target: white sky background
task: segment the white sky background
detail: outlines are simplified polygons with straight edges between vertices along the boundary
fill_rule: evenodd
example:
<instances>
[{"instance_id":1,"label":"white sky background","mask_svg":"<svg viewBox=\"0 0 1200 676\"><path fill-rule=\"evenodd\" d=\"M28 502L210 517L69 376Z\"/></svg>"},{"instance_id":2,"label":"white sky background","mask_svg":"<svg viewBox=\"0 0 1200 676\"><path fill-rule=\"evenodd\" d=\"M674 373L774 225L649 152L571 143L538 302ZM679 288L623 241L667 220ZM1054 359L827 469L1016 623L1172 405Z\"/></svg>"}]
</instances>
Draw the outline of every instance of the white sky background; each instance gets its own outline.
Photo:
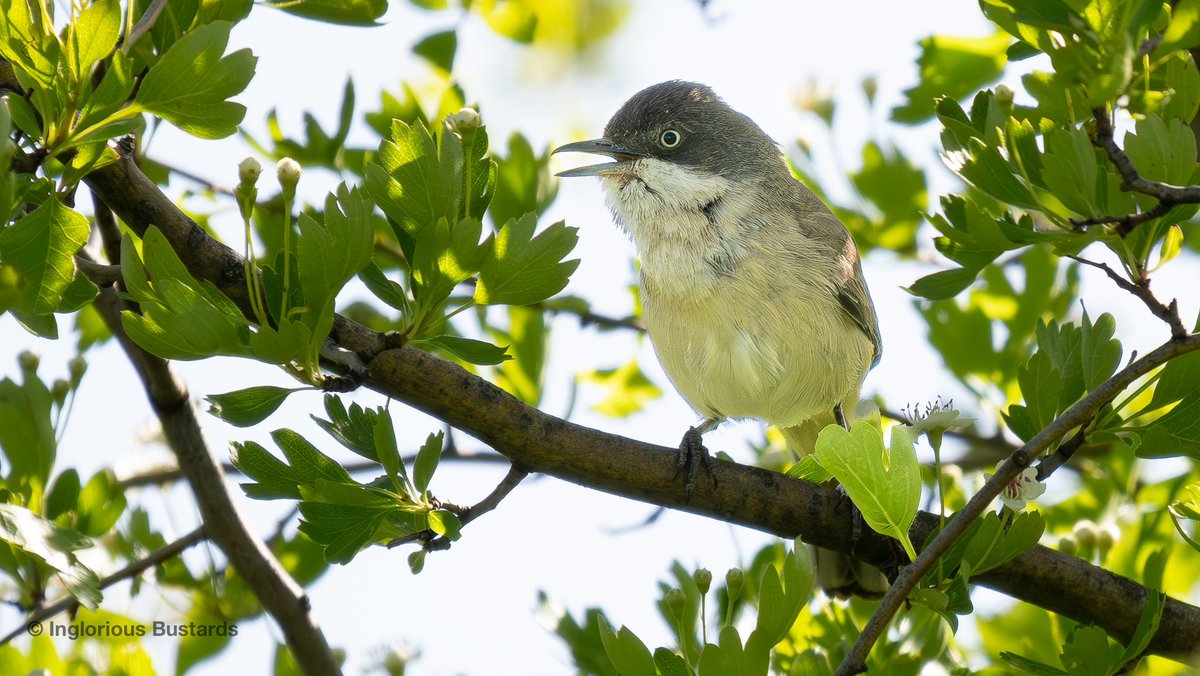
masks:
<instances>
[{"instance_id":1,"label":"white sky background","mask_svg":"<svg viewBox=\"0 0 1200 676\"><path fill-rule=\"evenodd\" d=\"M867 0L850 3L713 2L705 15L692 0L639 2L621 32L587 63L569 64L495 36L477 16L424 12L395 1L381 28L353 29L308 22L258 7L233 33L233 47L250 46L259 57L257 76L239 100L249 108L244 127L262 139L268 110L278 108L285 131L299 136L302 111L313 111L328 130L334 128L343 82L354 77L360 110L351 142L370 143L360 112L376 107L379 89L432 81L432 73L408 49L427 33L460 25L456 70L470 101L480 102L494 147L501 150L509 131L520 129L538 147L598 135L622 101L646 85L675 77L705 82L787 147L801 135L815 147L818 173L830 187L860 163L856 152L871 133L895 139L918 165L933 166L931 196L955 185L936 160L937 129L891 126L885 113L916 80L916 41L929 34L985 35L989 30L974 3L940 0L920 4ZM365 550L350 565L333 567L309 592L329 642L348 651L347 673L361 673L382 645L407 645L422 651L410 674L569 674L569 657L561 642L540 624L535 612L537 590L545 590L578 618L585 607L602 606L616 624L628 624L652 647L671 642L654 606L671 560L709 568L718 578L769 540L763 534L672 511L647 528L611 537L606 530L638 523L654 508L545 477L527 480L495 511L468 527L451 550L430 554L423 574L412 577L404 560L409 550ZM583 424L672 447L696 418L666 380L648 343L622 332L600 333L564 316L554 321L545 411L563 413L574 373L622 364L634 354L665 395L628 421L607 419L588 410L602 394L583 387L573 419ZM136 377L115 344L95 350L60 451L59 467L78 466L83 476L113 463L124 472L170 458L166 449L144 446L139 439L154 420ZM866 274L879 312L885 346L882 364L867 378L865 393L882 392L894 406L960 394L924 341L924 327L902 287L936 266L891 263L885 253L866 262ZM597 312L622 316L629 311L628 285L634 282L631 246L612 224L597 183L583 178L564 181L546 224L561 219L580 228L579 267L566 291L589 299ZM148 153L226 186L236 183L236 163L250 152L238 138L201 142L164 125ZM208 415L200 416L212 448L223 459L231 440L254 439L272 449L267 432L284 426L298 429L335 458L353 458L307 419L322 410L319 393L301 393L255 431L237 430ZM1143 352L1166 336L1163 326L1095 271L1083 271L1088 308L1093 317L1107 310L1121 316L1118 339ZM280 370L259 363L224 359L177 365L195 398L254 385L292 383ZM229 650L191 673L266 672L280 632L260 620L245 624ZM0 375L20 377L13 355L25 347L43 353L41 375L48 380L65 372L74 337L54 343L31 338L7 315L0 318ZM440 498L462 504L476 502L503 476L504 467L446 463L432 486ZM795 110L792 96L812 77L838 96L838 139L828 139L816 119ZM1185 256L1154 277L1159 296L1180 295L1185 322L1196 314L1196 259ZM146 497L169 540L188 531L197 519L187 491L178 487L163 500L151 491ZM128 604L124 584L109 591L105 608L146 620L167 619L186 604L144 597ZM401 449L415 449L438 422L394 404ZM744 439L761 433L754 422L724 426L707 438L707 446L744 458ZM289 504L241 499L256 531L267 535ZM240 223L232 200L223 200L214 223L228 242L240 242ZM300 194L318 200L338 179L314 170L303 177ZM879 78L878 109L868 114L858 84L868 74ZM175 647L166 639L145 640L164 674ZM197 567L220 554L200 546L187 555ZM349 398L372 407L385 399L364 390ZM0 628L21 621L8 607L0 610ZM276 190L269 170L259 184L264 196ZM459 434L460 448L479 449L479 442ZM579 158L566 158L555 167L575 166Z\"/></svg>"}]
</instances>

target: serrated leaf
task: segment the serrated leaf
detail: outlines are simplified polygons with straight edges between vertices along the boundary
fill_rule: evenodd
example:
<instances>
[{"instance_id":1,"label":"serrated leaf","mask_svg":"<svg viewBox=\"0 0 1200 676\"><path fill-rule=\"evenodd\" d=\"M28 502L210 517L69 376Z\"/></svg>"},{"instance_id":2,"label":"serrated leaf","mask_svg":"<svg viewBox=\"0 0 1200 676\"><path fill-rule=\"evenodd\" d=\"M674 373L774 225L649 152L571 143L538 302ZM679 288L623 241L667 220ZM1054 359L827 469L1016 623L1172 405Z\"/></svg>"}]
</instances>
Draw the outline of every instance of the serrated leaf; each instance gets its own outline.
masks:
<instances>
[{"instance_id":1,"label":"serrated leaf","mask_svg":"<svg viewBox=\"0 0 1200 676\"><path fill-rule=\"evenodd\" d=\"M24 277L27 285L23 293L30 301L26 308L35 315L55 312L75 277L74 256L86 243L90 231L87 220L82 214L61 204L57 198L50 198L32 212L0 231L0 258Z\"/></svg>"},{"instance_id":2,"label":"serrated leaf","mask_svg":"<svg viewBox=\"0 0 1200 676\"><path fill-rule=\"evenodd\" d=\"M238 427L247 427L260 423L272 414L286 399L292 393L312 388L303 387L297 388L286 388L270 386L256 386L226 393L210 395L205 398L210 402L209 413Z\"/></svg>"},{"instance_id":3,"label":"serrated leaf","mask_svg":"<svg viewBox=\"0 0 1200 676\"><path fill-rule=\"evenodd\" d=\"M479 365L495 365L511 359L511 355L507 354L507 348L498 346L488 342L448 335L439 335L414 341L409 344L419 347L434 347L445 351L466 362Z\"/></svg>"},{"instance_id":4,"label":"serrated leaf","mask_svg":"<svg viewBox=\"0 0 1200 676\"><path fill-rule=\"evenodd\" d=\"M395 432L390 412L386 409L381 409L376 413L374 431L374 447L379 461L398 490L403 493L408 492L409 480L396 443Z\"/></svg>"},{"instance_id":5,"label":"serrated leaf","mask_svg":"<svg viewBox=\"0 0 1200 676\"><path fill-rule=\"evenodd\" d=\"M605 651L613 665L622 676L638 676L656 673L654 660L649 650L641 640L627 627L623 627L615 633L604 617L600 615L599 620L600 637Z\"/></svg>"},{"instance_id":6,"label":"serrated leaf","mask_svg":"<svg viewBox=\"0 0 1200 676\"><path fill-rule=\"evenodd\" d=\"M457 30L448 30L430 34L418 42L412 49L413 53L421 57L443 73L448 74L452 71L454 59L457 47Z\"/></svg>"},{"instance_id":7,"label":"serrated leaf","mask_svg":"<svg viewBox=\"0 0 1200 676\"><path fill-rule=\"evenodd\" d=\"M410 237L417 238L423 230L434 226L441 217L450 222L457 222L457 212L460 199L463 152L459 138L451 133L439 133L435 139L420 120L411 125L397 119L392 121L390 137L381 142L375 162L368 165L366 179L367 189L374 201L395 225Z\"/></svg>"},{"instance_id":8,"label":"serrated leaf","mask_svg":"<svg viewBox=\"0 0 1200 676\"><path fill-rule=\"evenodd\" d=\"M591 409L607 416L617 418L626 417L642 410L646 404L662 396L662 391L641 370L636 359L633 359L614 369L595 370L578 375L581 381L596 385L606 390L606 396Z\"/></svg>"},{"instance_id":9,"label":"serrated leaf","mask_svg":"<svg viewBox=\"0 0 1200 676\"><path fill-rule=\"evenodd\" d=\"M95 610L101 599L98 576L86 566L79 562L74 552L92 546L92 541L75 530L63 527L42 518L28 509L13 504L0 504L0 539L18 549L37 558L56 571L69 592L87 608Z\"/></svg>"},{"instance_id":10,"label":"serrated leaf","mask_svg":"<svg viewBox=\"0 0 1200 676\"><path fill-rule=\"evenodd\" d=\"M253 76L257 59L248 48L224 55L233 24L226 21L216 21L195 28L174 43L146 74L134 102L140 109L159 115L184 131L201 138L213 139L225 137L235 133L246 112L245 106L226 100L243 91Z\"/></svg>"},{"instance_id":11,"label":"serrated leaf","mask_svg":"<svg viewBox=\"0 0 1200 676\"><path fill-rule=\"evenodd\" d=\"M370 460L379 461L378 455L375 449L375 429L377 412L372 409L365 409L353 402L348 412L340 398L331 394L325 396L324 405L329 420L324 420L312 415L313 421L349 450Z\"/></svg>"},{"instance_id":12,"label":"serrated leaf","mask_svg":"<svg viewBox=\"0 0 1200 676\"><path fill-rule=\"evenodd\" d=\"M1200 460L1200 389L1185 397L1167 413L1153 422L1143 433L1142 442L1136 452L1139 457L1168 457L1184 455Z\"/></svg>"},{"instance_id":13,"label":"serrated leaf","mask_svg":"<svg viewBox=\"0 0 1200 676\"><path fill-rule=\"evenodd\" d=\"M280 429L271 433L272 438L282 451L288 463L302 484L313 484L320 478L336 483L354 483L348 472L338 463L319 451L315 446L297 432L289 429Z\"/></svg>"},{"instance_id":14,"label":"serrated leaf","mask_svg":"<svg viewBox=\"0 0 1200 676\"><path fill-rule=\"evenodd\" d=\"M1024 551L1037 543L1045 529L1045 520L1038 511L1025 511L1017 515L1011 524L1006 529L995 512L989 513L982 518L981 525L972 537L962 557L963 563L970 566L971 576L1002 566Z\"/></svg>"},{"instance_id":15,"label":"serrated leaf","mask_svg":"<svg viewBox=\"0 0 1200 676\"><path fill-rule=\"evenodd\" d=\"M828 426L820 432L814 455L819 463L842 484L847 494L862 513L864 520L876 531L897 539L912 560L917 555L908 534L908 530L916 516L920 493L921 479L912 440L902 425L892 427L891 450L885 449L880 431L868 421L856 421L849 432L836 424Z\"/></svg>"},{"instance_id":16,"label":"serrated leaf","mask_svg":"<svg viewBox=\"0 0 1200 676\"><path fill-rule=\"evenodd\" d=\"M1116 328L1116 323L1113 317L1107 313L1102 314L1093 326L1085 310L1083 315L1081 353L1083 381L1087 391L1093 390L1110 377L1115 371L1120 362L1122 352L1121 343L1113 338Z\"/></svg>"},{"instance_id":17,"label":"serrated leaf","mask_svg":"<svg viewBox=\"0 0 1200 676\"><path fill-rule=\"evenodd\" d=\"M300 499L299 485L301 478L291 467L277 458L260 445L251 441L233 443L230 455L232 464L246 477L254 479L256 483L242 483L242 487L249 497L256 499L274 499L283 498Z\"/></svg>"},{"instance_id":18,"label":"serrated leaf","mask_svg":"<svg viewBox=\"0 0 1200 676\"><path fill-rule=\"evenodd\" d=\"M435 434L430 434L419 450L414 461L413 474L413 482L417 491L424 496L427 492L430 481L439 463L442 452L444 435L440 431Z\"/></svg>"},{"instance_id":19,"label":"serrated leaf","mask_svg":"<svg viewBox=\"0 0 1200 676\"><path fill-rule=\"evenodd\" d=\"M562 260L573 249L578 239L577 229L565 226L560 220L535 236L536 218L533 214L527 214L519 219L507 222L487 244L488 248L480 270L475 292L475 300L479 305L501 304L524 305L539 302L561 291L566 285L569 277L579 264L578 260Z\"/></svg>"}]
</instances>

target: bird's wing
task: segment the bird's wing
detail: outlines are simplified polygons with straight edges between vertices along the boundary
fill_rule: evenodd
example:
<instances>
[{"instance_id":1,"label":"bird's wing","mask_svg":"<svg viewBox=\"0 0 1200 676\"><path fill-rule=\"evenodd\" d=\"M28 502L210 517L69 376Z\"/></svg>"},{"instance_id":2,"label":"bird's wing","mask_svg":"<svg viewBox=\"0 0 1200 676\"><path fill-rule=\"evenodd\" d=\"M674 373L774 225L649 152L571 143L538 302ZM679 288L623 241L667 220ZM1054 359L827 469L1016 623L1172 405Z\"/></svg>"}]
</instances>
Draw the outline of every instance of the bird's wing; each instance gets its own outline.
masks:
<instances>
[{"instance_id":1,"label":"bird's wing","mask_svg":"<svg viewBox=\"0 0 1200 676\"><path fill-rule=\"evenodd\" d=\"M837 300L848 316L863 332L871 341L873 348L871 367L876 366L881 359L882 345L877 316L866 286L860 263L856 255L854 263L854 274L841 281L836 292Z\"/></svg>"}]
</instances>

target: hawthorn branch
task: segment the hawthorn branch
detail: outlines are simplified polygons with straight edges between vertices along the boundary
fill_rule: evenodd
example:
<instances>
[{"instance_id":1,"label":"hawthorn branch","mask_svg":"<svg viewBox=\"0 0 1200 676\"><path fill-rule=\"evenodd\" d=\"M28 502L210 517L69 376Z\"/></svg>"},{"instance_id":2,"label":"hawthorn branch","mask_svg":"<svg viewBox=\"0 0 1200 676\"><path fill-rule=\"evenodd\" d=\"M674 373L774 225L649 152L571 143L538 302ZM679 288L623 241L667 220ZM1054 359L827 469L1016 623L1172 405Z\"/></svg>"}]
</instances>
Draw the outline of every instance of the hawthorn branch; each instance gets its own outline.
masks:
<instances>
[{"instance_id":1,"label":"hawthorn branch","mask_svg":"<svg viewBox=\"0 0 1200 676\"><path fill-rule=\"evenodd\" d=\"M1188 335L1188 331L1179 315L1177 299L1172 299L1170 304L1164 304L1150 291L1150 280L1146 278L1134 283L1127 280L1106 264L1093 261L1071 254L1067 257L1078 262L1104 271L1117 286L1133 295L1143 302L1154 315L1166 323L1170 327L1173 338L1179 339Z\"/></svg>"},{"instance_id":2,"label":"hawthorn branch","mask_svg":"<svg viewBox=\"0 0 1200 676\"><path fill-rule=\"evenodd\" d=\"M296 660L308 674L335 675L341 673L336 660L311 611L311 604L303 589L290 577L261 541L251 533L228 492L220 465L212 455L202 435L188 391L172 370L168 362L143 350L124 332L120 315L124 304L110 286L102 289L94 304L126 354L138 375L161 425L164 435L193 491L207 534L218 545L266 610L278 623Z\"/></svg>"},{"instance_id":3,"label":"hawthorn branch","mask_svg":"<svg viewBox=\"0 0 1200 676\"><path fill-rule=\"evenodd\" d=\"M1155 198L1159 202L1151 209L1137 214L1073 221L1074 225L1115 224L1120 235L1126 236L1140 223L1164 216L1176 205L1200 203L1200 186L1177 186L1162 182L1148 180L1141 176L1132 161L1114 139L1114 130L1107 111L1103 106L1092 109L1092 114L1095 121L1095 131L1091 138L1093 145L1105 151L1111 164L1117 169L1122 178L1121 189L1128 192L1135 192Z\"/></svg>"},{"instance_id":4,"label":"hawthorn branch","mask_svg":"<svg viewBox=\"0 0 1200 676\"><path fill-rule=\"evenodd\" d=\"M130 563L117 571L101 579L98 588L103 590L123 580L132 578L153 567L176 557L189 548L207 539L205 527L201 525L186 535L170 543L141 559ZM52 604L36 609L27 616L21 626L0 639L0 645L7 644L20 635L26 632L31 625L42 622L63 612L72 612L79 607L79 601L73 597L66 597Z\"/></svg>"},{"instance_id":5,"label":"hawthorn branch","mask_svg":"<svg viewBox=\"0 0 1200 676\"><path fill-rule=\"evenodd\" d=\"M459 517L462 525L465 526L484 514L494 510L505 497L527 476L528 472L512 464L500 483L484 498L474 505L464 508L445 505ZM393 539L386 545L390 549L411 542L422 542L422 548L426 551L435 551L449 549L452 541L444 536L436 537L433 531L427 530Z\"/></svg>"},{"instance_id":6,"label":"hawthorn branch","mask_svg":"<svg viewBox=\"0 0 1200 676\"><path fill-rule=\"evenodd\" d=\"M936 562L986 509L1011 481L1036 458L1044 454L1049 447L1073 429L1085 427L1099 410L1139 378L1173 358L1200 349L1200 333L1183 338L1171 340L1140 359L1133 362L1098 386L1012 454L961 511L957 513L912 564L904 567L864 628L860 636L835 673L840 675L857 674L866 670L866 657L908 595Z\"/></svg>"},{"instance_id":7,"label":"hawthorn branch","mask_svg":"<svg viewBox=\"0 0 1200 676\"><path fill-rule=\"evenodd\" d=\"M365 386L430 414L484 442L530 472L541 472L591 488L657 505L691 512L787 538L801 537L805 542L842 552L878 566L895 566L892 541L871 531L853 539L853 518L848 501L831 489L764 469L718 460L711 463L717 486L702 481L690 498L675 476L677 449L657 446L583 427L539 411L465 369L408 346L389 348L383 336L342 316L335 316L332 337L343 347L360 355L369 368ZM1096 624L1119 640L1128 641L1135 631L1139 613L1150 591L1134 582L1082 560L1036 545L1000 568L976 576L972 581L1081 622ZM197 227L125 157L88 175L86 181L139 235L152 223L161 229L193 276L212 282L248 311L241 256ZM1200 608L1168 597L1160 626L1148 649L1155 654L1180 657L1200 651ZM939 526L938 516L921 512L909 533L915 541L923 541ZM1172 355L1200 349L1200 335L1171 343ZM1034 439L1048 446L1048 434L1058 438L1070 431L1053 426ZM1112 398L1119 374L1098 388ZM1159 350L1133 365L1144 365L1146 359L1166 359Z\"/></svg>"}]
</instances>

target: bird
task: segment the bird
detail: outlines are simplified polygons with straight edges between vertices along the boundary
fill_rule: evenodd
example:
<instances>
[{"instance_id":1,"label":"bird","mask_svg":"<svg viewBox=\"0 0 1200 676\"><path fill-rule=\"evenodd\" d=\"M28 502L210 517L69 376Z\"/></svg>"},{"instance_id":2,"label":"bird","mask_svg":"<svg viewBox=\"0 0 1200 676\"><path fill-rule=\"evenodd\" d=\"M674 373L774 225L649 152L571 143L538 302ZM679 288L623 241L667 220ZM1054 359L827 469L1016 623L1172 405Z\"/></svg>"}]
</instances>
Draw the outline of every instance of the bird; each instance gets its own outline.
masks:
<instances>
[{"instance_id":1,"label":"bird","mask_svg":"<svg viewBox=\"0 0 1200 676\"><path fill-rule=\"evenodd\" d=\"M615 222L631 237L640 262L640 288L645 328L665 374L703 421L686 432L680 446L680 467L686 467L689 496L700 468L708 468L701 436L727 419L758 419L779 428L797 457L813 452L819 431L829 424L845 424L858 399L865 376L880 360L882 346L877 316L865 280L857 248L847 228L814 192L794 177L778 144L747 116L735 110L703 83L673 80L647 87L630 98L607 123L603 137L560 146L554 153L590 153L615 160L561 171L559 177L599 177ZM831 595L879 597L888 589L887 579L878 569L830 550L814 551L818 583Z\"/></svg>"}]
</instances>

